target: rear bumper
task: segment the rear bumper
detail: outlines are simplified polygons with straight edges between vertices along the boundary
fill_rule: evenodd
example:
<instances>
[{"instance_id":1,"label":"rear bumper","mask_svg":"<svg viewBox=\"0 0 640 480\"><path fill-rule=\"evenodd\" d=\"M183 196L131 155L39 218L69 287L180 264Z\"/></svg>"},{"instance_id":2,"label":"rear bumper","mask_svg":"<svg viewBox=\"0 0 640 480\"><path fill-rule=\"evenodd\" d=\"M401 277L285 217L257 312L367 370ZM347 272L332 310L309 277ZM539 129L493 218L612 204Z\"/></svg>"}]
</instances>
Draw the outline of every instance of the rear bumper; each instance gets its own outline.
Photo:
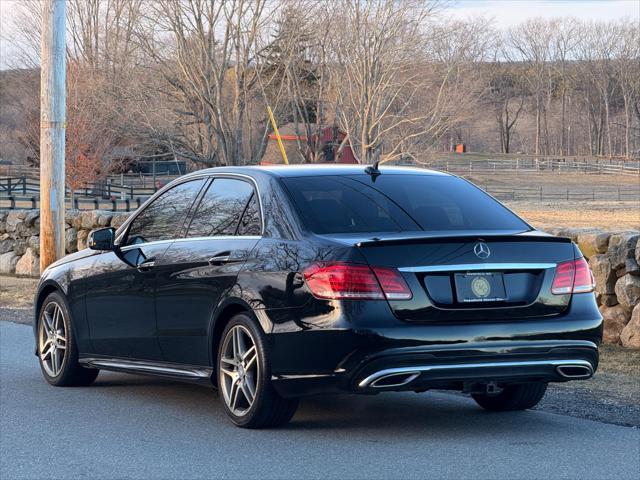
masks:
<instances>
[{"instance_id":1,"label":"rear bumper","mask_svg":"<svg viewBox=\"0 0 640 480\"><path fill-rule=\"evenodd\" d=\"M587 342L574 342L562 344L550 342L538 342L533 345L515 345L472 351L458 352L454 351L440 352L432 352L428 355L392 357L384 356L366 363L352 375L351 388L357 391L378 390L416 390L432 388L455 388L466 382L471 383L513 383L529 381L556 382L590 378L597 369L598 361L597 345Z\"/></svg>"},{"instance_id":2,"label":"rear bumper","mask_svg":"<svg viewBox=\"0 0 640 480\"><path fill-rule=\"evenodd\" d=\"M547 318L468 324L413 324L375 319L370 325L358 324L362 328L316 329L272 335L273 356L272 381L277 391L284 396L299 396L311 394L346 392L353 393L375 393L386 390L467 389L475 383L561 382L590 378L598 367L598 346L602 336L602 319L592 294L575 295L571 306L565 315Z\"/></svg>"},{"instance_id":3,"label":"rear bumper","mask_svg":"<svg viewBox=\"0 0 640 480\"><path fill-rule=\"evenodd\" d=\"M457 348L432 347L405 353L383 351L363 361L349 370L340 367L330 373L291 375L276 375L272 378L274 386L279 393L287 397L313 394L346 392L369 394L384 391L397 391L437 389L451 389L462 390L471 384L493 382L501 384L538 381L543 382L561 382L590 378L597 369L599 356L597 344L587 341L538 341L540 342L484 343Z\"/></svg>"}]
</instances>

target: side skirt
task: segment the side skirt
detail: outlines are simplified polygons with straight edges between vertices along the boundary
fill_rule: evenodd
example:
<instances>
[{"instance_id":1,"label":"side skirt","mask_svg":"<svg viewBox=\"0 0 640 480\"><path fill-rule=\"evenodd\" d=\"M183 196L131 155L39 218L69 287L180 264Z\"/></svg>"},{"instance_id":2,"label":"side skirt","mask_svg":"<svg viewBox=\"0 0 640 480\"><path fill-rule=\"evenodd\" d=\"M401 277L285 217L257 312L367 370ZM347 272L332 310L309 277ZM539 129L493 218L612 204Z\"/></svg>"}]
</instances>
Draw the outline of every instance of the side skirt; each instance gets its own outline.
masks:
<instances>
[{"instance_id":1,"label":"side skirt","mask_svg":"<svg viewBox=\"0 0 640 480\"><path fill-rule=\"evenodd\" d=\"M208 385L213 385L211 380L213 372L212 368L162 362L158 362L117 358L107 357L81 357L78 362L85 367L135 374L153 375L168 378L185 381L201 383Z\"/></svg>"}]
</instances>

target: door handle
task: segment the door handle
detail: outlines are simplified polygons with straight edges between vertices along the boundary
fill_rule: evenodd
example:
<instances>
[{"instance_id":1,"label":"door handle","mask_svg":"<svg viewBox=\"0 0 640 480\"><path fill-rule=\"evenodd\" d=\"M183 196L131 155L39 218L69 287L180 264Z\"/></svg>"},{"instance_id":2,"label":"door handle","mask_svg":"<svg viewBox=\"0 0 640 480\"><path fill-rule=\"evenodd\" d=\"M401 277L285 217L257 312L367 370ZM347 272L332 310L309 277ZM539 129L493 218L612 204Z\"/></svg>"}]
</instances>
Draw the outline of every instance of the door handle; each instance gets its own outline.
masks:
<instances>
[{"instance_id":1,"label":"door handle","mask_svg":"<svg viewBox=\"0 0 640 480\"><path fill-rule=\"evenodd\" d=\"M229 255L218 255L209 259L208 262L211 265L218 265L226 263L229 261Z\"/></svg>"},{"instance_id":2,"label":"door handle","mask_svg":"<svg viewBox=\"0 0 640 480\"><path fill-rule=\"evenodd\" d=\"M155 259L152 258L143 262L137 266L138 271L142 272L147 271L151 269L155 266Z\"/></svg>"},{"instance_id":3,"label":"door handle","mask_svg":"<svg viewBox=\"0 0 640 480\"><path fill-rule=\"evenodd\" d=\"M230 258L231 252L226 251L228 252L223 252L212 257L208 260L209 265L221 265L230 261Z\"/></svg>"}]
</instances>

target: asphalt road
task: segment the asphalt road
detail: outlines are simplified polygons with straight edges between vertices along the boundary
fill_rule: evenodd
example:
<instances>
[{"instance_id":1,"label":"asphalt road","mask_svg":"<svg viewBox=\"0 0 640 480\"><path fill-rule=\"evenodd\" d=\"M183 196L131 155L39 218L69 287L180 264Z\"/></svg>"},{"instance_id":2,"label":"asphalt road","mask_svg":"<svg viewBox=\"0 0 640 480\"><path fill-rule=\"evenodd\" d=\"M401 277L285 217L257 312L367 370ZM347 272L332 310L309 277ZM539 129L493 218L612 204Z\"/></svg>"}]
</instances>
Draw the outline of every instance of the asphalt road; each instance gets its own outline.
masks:
<instances>
[{"instance_id":1,"label":"asphalt road","mask_svg":"<svg viewBox=\"0 0 640 480\"><path fill-rule=\"evenodd\" d=\"M251 431L234 428L226 419L214 390L151 378L102 372L91 388L53 388L42 379L33 350L30 327L0 321L0 479L29 478L341 478L509 478L640 478L640 430L538 411L490 414L481 410L468 398L440 393L414 394L384 394L373 397L347 396L306 399L290 425L279 430Z\"/></svg>"}]
</instances>

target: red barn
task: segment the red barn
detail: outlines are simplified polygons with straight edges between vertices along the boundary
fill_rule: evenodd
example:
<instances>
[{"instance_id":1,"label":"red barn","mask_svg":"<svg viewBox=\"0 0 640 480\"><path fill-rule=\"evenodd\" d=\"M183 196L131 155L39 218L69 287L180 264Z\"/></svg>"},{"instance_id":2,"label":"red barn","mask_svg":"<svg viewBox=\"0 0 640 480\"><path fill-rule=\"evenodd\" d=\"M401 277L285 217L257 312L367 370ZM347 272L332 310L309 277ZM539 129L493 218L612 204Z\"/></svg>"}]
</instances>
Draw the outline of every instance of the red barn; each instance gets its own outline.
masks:
<instances>
[{"instance_id":1,"label":"red barn","mask_svg":"<svg viewBox=\"0 0 640 480\"><path fill-rule=\"evenodd\" d=\"M346 138L346 133L336 127L328 126L322 128L320 132L320 149L323 153L322 158L318 163L328 163L357 164L358 162L349 143L344 146L340 155L338 157L338 150L342 141ZM289 123L279 128L279 133L285 149L289 163L294 164L302 163L304 159L300 154L298 147L298 141L306 143L306 135L297 135L293 123ZM267 147L261 163L268 164L276 164L283 163L282 157L277 142L275 133L269 134ZM311 139L315 144L318 134L314 134ZM303 130L303 125L299 125L298 131ZM316 129L312 124L312 131Z\"/></svg>"}]
</instances>

